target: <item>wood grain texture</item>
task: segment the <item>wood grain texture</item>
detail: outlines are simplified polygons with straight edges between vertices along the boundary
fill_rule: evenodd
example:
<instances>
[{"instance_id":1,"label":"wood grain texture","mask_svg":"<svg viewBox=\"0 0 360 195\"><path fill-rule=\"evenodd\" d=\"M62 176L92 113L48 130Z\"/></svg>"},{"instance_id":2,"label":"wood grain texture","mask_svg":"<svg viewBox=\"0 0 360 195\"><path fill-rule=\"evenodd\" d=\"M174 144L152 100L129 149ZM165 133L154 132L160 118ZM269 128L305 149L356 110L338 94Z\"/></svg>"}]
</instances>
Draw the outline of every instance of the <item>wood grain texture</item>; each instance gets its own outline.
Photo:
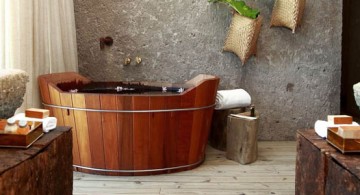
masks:
<instances>
[{"instance_id":1,"label":"wood grain texture","mask_svg":"<svg viewBox=\"0 0 360 195\"><path fill-rule=\"evenodd\" d=\"M65 72L63 73L56 73L41 75L38 78L39 87L42 101L47 104L51 104L52 102L50 96L49 85L51 84L54 88L60 92L63 92L58 88L56 86L58 83L76 81L80 81L84 83L86 83L90 82L90 80L74 72Z\"/></svg>"},{"instance_id":2,"label":"wood grain texture","mask_svg":"<svg viewBox=\"0 0 360 195\"><path fill-rule=\"evenodd\" d=\"M313 130L308 130L297 134L297 147L296 170L296 194L317 194L321 195L326 193L325 192L326 176L328 168L328 153L337 151L322 139L313 132ZM314 143L315 145L311 144Z\"/></svg>"},{"instance_id":3,"label":"wood grain texture","mask_svg":"<svg viewBox=\"0 0 360 195\"><path fill-rule=\"evenodd\" d=\"M358 168L360 161L360 155L356 154L348 154L344 155L329 144L323 139L318 136L312 128L307 130L297 130L297 148L296 171L296 194L316 193L317 194L359 194L360 184L360 172Z\"/></svg>"},{"instance_id":4,"label":"wood grain texture","mask_svg":"<svg viewBox=\"0 0 360 195\"><path fill-rule=\"evenodd\" d=\"M64 92L56 86L58 83L76 81L80 81L84 83L88 83L91 81L87 78L82 76L77 73L73 72L66 72L62 73L56 73L41 75L38 77L38 81L40 92L42 102L48 104L54 104L51 100L49 86L51 86L55 89L60 92ZM45 107L45 108L50 110L51 114L53 111L51 107Z\"/></svg>"},{"instance_id":5,"label":"wood grain texture","mask_svg":"<svg viewBox=\"0 0 360 195\"><path fill-rule=\"evenodd\" d=\"M60 127L46 134L29 148L25 150L12 148L10 149L0 148L0 194L4 195L11 194L64 194L71 195L73 187L72 157L71 153L72 149L72 135L69 127Z\"/></svg>"},{"instance_id":6,"label":"wood grain texture","mask_svg":"<svg viewBox=\"0 0 360 195\"><path fill-rule=\"evenodd\" d=\"M134 169L137 170L147 169L149 166L149 148L150 142L149 135L150 113L134 113L133 116L133 153L134 165ZM145 96L133 96L133 106L132 110L149 110L149 97Z\"/></svg>"},{"instance_id":7,"label":"wood grain texture","mask_svg":"<svg viewBox=\"0 0 360 195\"><path fill-rule=\"evenodd\" d=\"M63 108L59 114L58 110L54 110L54 115L60 116L62 114L63 121L70 125L74 125L76 141L74 141L74 148L78 148L78 154L74 150L75 162L86 167L116 170L140 170L168 168L196 163L203 160L205 147L209 133L213 108L194 111L187 111L142 113L103 112L99 113L88 111L69 111ZM131 94L126 95L73 93L70 103L68 93L58 88L56 84L73 81L89 82L91 81L75 73L67 74L58 73L53 75L45 75L38 79L52 87L55 93L49 92L51 104L56 104L58 93L63 100L64 105L72 107L105 110L157 110L187 108L197 108L212 105L215 101L215 97L219 78L207 75L201 75L188 82L186 86L194 85L186 91L180 94L163 95ZM167 172L173 172L191 169L199 165L197 164L186 168L164 171L134 173L114 173L86 170L82 168L75 168L78 170L91 173L111 175L138 175L157 174ZM63 89L72 87L62 84Z\"/></svg>"},{"instance_id":8,"label":"wood grain texture","mask_svg":"<svg viewBox=\"0 0 360 195\"><path fill-rule=\"evenodd\" d=\"M72 127L73 147L72 151L73 157L73 164L77 165L81 165L80 153L79 148L77 131L76 127L74 111L69 109L62 109L62 113L64 120L64 125ZM72 98L71 94L69 93L60 93L60 97L61 103L62 106L71 107L73 107Z\"/></svg>"},{"instance_id":9,"label":"wood grain texture","mask_svg":"<svg viewBox=\"0 0 360 195\"><path fill-rule=\"evenodd\" d=\"M40 94L41 100L42 103L51 104L51 101L49 89L49 84L50 84L48 80L43 76L39 76L38 79L39 90ZM54 113L51 107L45 106L44 107L44 108L49 110L50 112L50 116L54 116Z\"/></svg>"},{"instance_id":10,"label":"wood grain texture","mask_svg":"<svg viewBox=\"0 0 360 195\"><path fill-rule=\"evenodd\" d=\"M120 149L119 140L119 133L117 119L117 114L115 113L107 113L105 112L101 114L102 116L102 124L103 138L105 158L106 168L109 169L119 169L119 147ZM100 95L101 109L106 110L111 110L117 108L117 97L114 95Z\"/></svg>"},{"instance_id":11,"label":"wood grain texture","mask_svg":"<svg viewBox=\"0 0 360 195\"><path fill-rule=\"evenodd\" d=\"M119 159L120 169L125 170L134 170L133 163L133 113L119 113L117 114L117 118L119 125ZM118 109L121 110L132 110L132 97L130 96L119 96L117 97ZM124 173L121 175L133 175L133 173Z\"/></svg>"},{"instance_id":12,"label":"wood grain texture","mask_svg":"<svg viewBox=\"0 0 360 195\"><path fill-rule=\"evenodd\" d=\"M360 194L360 183L359 174L354 174L354 172L350 171L344 167L336 161L332 160L329 160L328 167L328 173L326 177L325 192L326 195L337 195L341 194L352 195L356 195ZM360 162L359 154L358 156L357 154L357 158L353 158L348 162L352 162L353 166L350 166L357 172L359 172L358 166Z\"/></svg>"},{"instance_id":13,"label":"wood grain texture","mask_svg":"<svg viewBox=\"0 0 360 195\"><path fill-rule=\"evenodd\" d=\"M38 81L40 93L42 101L43 102L47 104L51 104L51 100L50 96L49 87L48 89L49 82L45 77L41 76L39 78L38 76Z\"/></svg>"},{"instance_id":14,"label":"wood grain texture","mask_svg":"<svg viewBox=\"0 0 360 195\"><path fill-rule=\"evenodd\" d=\"M75 122L75 126L77 133L78 144L81 163L82 166L86 166L91 167L92 165L90 142L89 137L89 133L87 115L86 111L76 110L74 110ZM83 94L72 94L72 97L73 107L78 108L86 108L85 99L85 95Z\"/></svg>"},{"instance_id":15,"label":"wood grain texture","mask_svg":"<svg viewBox=\"0 0 360 195\"><path fill-rule=\"evenodd\" d=\"M175 113L178 117L179 123L179 127L176 132L177 142L176 150L177 158L176 160L177 164L175 165L179 166L193 163L193 160L189 157L194 155L192 150L197 146L191 148L191 144L194 136L198 134L199 129L193 129L193 123L199 123L201 119L195 118L198 116L193 113L198 111L183 111ZM181 96L181 100L180 105L181 108L194 108L195 104L195 97L197 93L197 88L193 88L185 94Z\"/></svg>"},{"instance_id":16,"label":"wood grain texture","mask_svg":"<svg viewBox=\"0 0 360 195\"><path fill-rule=\"evenodd\" d=\"M211 127L209 137L209 145L214 148L222 151L226 151L227 127L227 119L230 114L235 114L240 113L245 111L245 109L238 108L236 109L216 110L214 110L212 117L211 123ZM209 119L209 116L205 117Z\"/></svg>"},{"instance_id":17,"label":"wood grain texture","mask_svg":"<svg viewBox=\"0 0 360 195\"><path fill-rule=\"evenodd\" d=\"M190 194L204 194L215 195L230 194L237 195L242 194L261 195L268 194L287 195L294 194L295 188L295 170L296 148L296 142L292 141L277 141L265 142L261 141L259 144L259 159L249 166L240 165L236 162L226 159L225 152L208 147L206 151L206 160L202 165L195 169L177 173L152 176L122 177L111 177L79 173L74 173L74 195L91 194L99 194L103 193L113 194L121 192L127 194L181 194L185 195Z\"/></svg>"},{"instance_id":18,"label":"wood grain texture","mask_svg":"<svg viewBox=\"0 0 360 195\"><path fill-rule=\"evenodd\" d=\"M92 163L92 167L97 168L105 168L104 142L103 137L102 120L101 113L97 112L87 111L86 113L87 117L88 129L89 143L90 143L89 147L90 147ZM101 109L100 100L100 95L96 94L86 94L85 96L85 100L86 108L93 109Z\"/></svg>"},{"instance_id":19,"label":"wood grain texture","mask_svg":"<svg viewBox=\"0 0 360 195\"><path fill-rule=\"evenodd\" d=\"M211 129L204 129L205 127L204 114L210 110L204 109L200 110L193 111L193 119L194 117L193 123L191 129L191 141L189 159L189 163L193 163L197 162L203 158L204 158L204 154L201 149L206 147L205 146L207 142L207 137L205 134ZM213 103L209 103L209 100L212 96L212 90L208 91L208 87L207 82L201 82L196 88L196 92L194 95L194 99L193 101L194 107L199 107L208 106L212 104Z\"/></svg>"},{"instance_id":20,"label":"wood grain texture","mask_svg":"<svg viewBox=\"0 0 360 195\"><path fill-rule=\"evenodd\" d=\"M164 122L166 119L166 113L162 112L158 112L160 113L152 113L150 114L149 133L150 140L149 141L149 167L152 169L163 168L165 165L164 141L165 137L165 132L167 128L165 123ZM150 102L149 109L152 110L164 110L166 107L166 100L165 102L166 97L162 96L153 96L155 97L150 97Z\"/></svg>"},{"instance_id":21,"label":"wood grain texture","mask_svg":"<svg viewBox=\"0 0 360 195\"><path fill-rule=\"evenodd\" d=\"M342 153L352 152L356 152L360 151L360 143L358 139L343 138L343 136L340 136L338 133L338 128L336 127L332 128L329 128L327 132L327 139L329 142L330 143L337 147Z\"/></svg>"},{"instance_id":22,"label":"wood grain texture","mask_svg":"<svg viewBox=\"0 0 360 195\"><path fill-rule=\"evenodd\" d=\"M177 137L177 132L179 131L180 127L180 121L178 117L177 112L167 112L166 115L166 119L165 123L167 127L165 131L164 141L165 153L165 163L166 167L173 167L177 165L177 146L179 145ZM166 105L167 109L175 109L180 107L181 103L181 97L179 96L170 96L166 98Z\"/></svg>"},{"instance_id":23,"label":"wood grain texture","mask_svg":"<svg viewBox=\"0 0 360 195\"><path fill-rule=\"evenodd\" d=\"M219 84L219 78L212 78L214 79L210 79L207 83L208 83L207 88L207 92L206 92L208 95L206 99L206 101L207 105L211 105L216 103L215 102L217 92L217 88ZM206 132L204 132L204 138L206 142L207 142L210 132L212 117L215 105L214 107L207 109L204 120L205 124L205 128L204 128ZM202 149L202 154L205 150L205 144Z\"/></svg>"},{"instance_id":24,"label":"wood grain texture","mask_svg":"<svg viewBox=\"0 0 360 195\"><path fill-rule=\"evenodd\" d=\"M246 118L241 118L230 116L228 118L227 141L226 158L236 161L242 164L247 164L252 163L257 160L258 152L258 147L257 140L259 121L257 117L252 119ZM249 116L251 113L240 113L239 115L245 116Z\"/></svg>"},{"instance_id":25,"label":"wood grain texture","mask_svg":"<svg viewBox=\"0 0 360 195\"><path fill-rule=\"evenodd\" d=\"M53 105L61 105L60 94L58 90L52 85L49 85L49 88L50 98ZM60 108L53 108L52 111L53 115L57 118L57 125L62 126L64 125L64 120L62 112Z\"/></svg>"}]
</instances>

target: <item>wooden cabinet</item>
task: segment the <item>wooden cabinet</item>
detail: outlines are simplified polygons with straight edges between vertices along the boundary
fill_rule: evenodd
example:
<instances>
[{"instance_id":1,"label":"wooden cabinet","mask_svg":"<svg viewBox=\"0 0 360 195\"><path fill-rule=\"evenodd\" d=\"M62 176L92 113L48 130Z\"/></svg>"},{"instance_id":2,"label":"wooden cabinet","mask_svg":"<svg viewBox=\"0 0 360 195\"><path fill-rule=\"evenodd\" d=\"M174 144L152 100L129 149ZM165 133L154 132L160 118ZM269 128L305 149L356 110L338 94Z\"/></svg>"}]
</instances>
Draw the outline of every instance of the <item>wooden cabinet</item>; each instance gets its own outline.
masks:
<instances>
[{"instance_id":1,"label":"wooden cabinet","mask_svg":"<svg viewBox=\"0 0 360 195\"><path fill-rule=\"evenodd\" d=\"M296 185L295 189L297 195L315 194L319 195L324 194L328 195L335 194L333 195L344 194L360 194L360 171L359 167L360 161L360 154L342 154L334 148L323 139L317 135L313 129L307 130L298 130L297 135L297 148L296 171Z\"/></svg>"},{"instance_id":2,"label":"wooden cabinet","mask_svg":"<svg viewBox=\"0 0 360 195\"><path fill-rule=\"evenodd\" d=\"M0 195L15 194L60 194L58 195L72 194L73 175L72 162L72 136L70 127L60 127L46 134L27 149L5 148L0 148Z\"/></svg>"}]
</instances>

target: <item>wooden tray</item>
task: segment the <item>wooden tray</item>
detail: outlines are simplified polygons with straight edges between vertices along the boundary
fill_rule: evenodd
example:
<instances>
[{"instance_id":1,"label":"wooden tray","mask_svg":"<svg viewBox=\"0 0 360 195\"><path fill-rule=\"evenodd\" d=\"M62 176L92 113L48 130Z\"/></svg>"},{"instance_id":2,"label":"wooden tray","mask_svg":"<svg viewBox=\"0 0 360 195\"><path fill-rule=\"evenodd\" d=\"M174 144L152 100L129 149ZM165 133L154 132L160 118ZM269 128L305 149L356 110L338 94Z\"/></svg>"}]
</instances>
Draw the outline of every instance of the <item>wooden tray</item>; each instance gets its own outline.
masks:
<instances>
[{"instance_id":1,"label":"wooden tray","mask_svg":"<svg viewBox=\"0 0 360 195\"><path fill-rule=\"evenodd\" d=\"M8 147L23 148L27 148L29 147L44 134L42 129L41 126L42 123L40 122L35 122L35 126L29 133L24 135L20 134L14 134L0 133L0 147Z\"/></svg>"},{"instance_id":2,"label":"wooden tray","mask_svg":"<svg viewBox=\"0 0 360 195\"><path fill-rule=\"evenodd\" d=\"M329 143L339 150L343 153L349 153L360 152L360 139L346 139L337 134L338 128L334 127L335 128L328 128L327 133L327 142Z\"/></svg>"}]
</instances>

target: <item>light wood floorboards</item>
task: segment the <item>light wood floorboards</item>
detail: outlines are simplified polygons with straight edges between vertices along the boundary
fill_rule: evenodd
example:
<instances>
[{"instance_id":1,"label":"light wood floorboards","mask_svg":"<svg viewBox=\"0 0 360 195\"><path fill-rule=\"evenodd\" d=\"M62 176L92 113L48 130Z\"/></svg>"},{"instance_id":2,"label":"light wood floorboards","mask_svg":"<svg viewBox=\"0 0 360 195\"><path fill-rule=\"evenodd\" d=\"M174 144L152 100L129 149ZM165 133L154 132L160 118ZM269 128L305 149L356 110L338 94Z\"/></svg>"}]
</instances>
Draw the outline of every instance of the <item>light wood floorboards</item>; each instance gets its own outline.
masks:
<instances>
[{"instance_id":1,"label":"light wood floorboards","mask_svg":"<svg viewBox=\"0 0 360 195\"><path fill-rule=\"evenodd\" d=\"M79 195L86 194L142 194L146 195L157 194L174 194L178 195L205 194L220 195L224 194L249 195L293 195L295 192L295 171L296 143L292 141L284 142L259 142L259 152L257 161L248 165L242 165L225 158L225 153L214 149L208 146L206 154L206 161L198 168L188 171L178 173L152 176L145 176L123 177L93 175L74 172L74 185L73 194Z\"/></svg>"}]
</instances>

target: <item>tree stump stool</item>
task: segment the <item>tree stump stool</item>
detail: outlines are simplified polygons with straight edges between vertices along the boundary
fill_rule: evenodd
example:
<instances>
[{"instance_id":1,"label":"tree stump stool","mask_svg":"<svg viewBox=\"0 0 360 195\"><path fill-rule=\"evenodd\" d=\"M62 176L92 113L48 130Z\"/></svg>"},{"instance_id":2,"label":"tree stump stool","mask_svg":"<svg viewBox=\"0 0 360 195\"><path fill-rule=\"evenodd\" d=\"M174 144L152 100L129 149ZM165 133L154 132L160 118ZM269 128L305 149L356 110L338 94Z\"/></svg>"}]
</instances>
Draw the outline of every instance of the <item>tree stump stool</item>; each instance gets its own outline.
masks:
<instances>
[{"instance_id":1,"label":"tree stump stool","mask_svg":"<svg viewBox=\"0 0 360 195\"><path fill-rule=\"evenodd\" d=\"M227 119L230 114L235 114L240 113L245 111L245 108L233 108L235 109L215 110L214 109L213 116L211 126L211 130L209 136L209 145L214 148L219 150L224 151L226 150L226 146L227 132L226 134L227 128Z\"/></svg>"},{"instance_id":2,"label":"tree stump stool","mask_svg":"<svg viewBox=\"0 0 360 195\"><path fill-rule=\"evenodd\" d=\"M44 135L27 149L11 148L0 148L0 195L30 194L33 195L71 195L73 188L72 154L72 136L71 127L57 127L56 129Z\"/></svg>"},{"instance_id":3,"label":"tree stump stool","mask_svg":"<svg viewBox=\"0 0 360 195\"><path fill-rule=\"evenodd\" d=\"M258 114L254 117L250 117L250 112L245 112L240 114L232 115L228 116L227 141L226 158L236 161L242 164L248 164L256 161L258 151L257 138L259 121L258 120Z\"/></svg>"}]
</instances>

